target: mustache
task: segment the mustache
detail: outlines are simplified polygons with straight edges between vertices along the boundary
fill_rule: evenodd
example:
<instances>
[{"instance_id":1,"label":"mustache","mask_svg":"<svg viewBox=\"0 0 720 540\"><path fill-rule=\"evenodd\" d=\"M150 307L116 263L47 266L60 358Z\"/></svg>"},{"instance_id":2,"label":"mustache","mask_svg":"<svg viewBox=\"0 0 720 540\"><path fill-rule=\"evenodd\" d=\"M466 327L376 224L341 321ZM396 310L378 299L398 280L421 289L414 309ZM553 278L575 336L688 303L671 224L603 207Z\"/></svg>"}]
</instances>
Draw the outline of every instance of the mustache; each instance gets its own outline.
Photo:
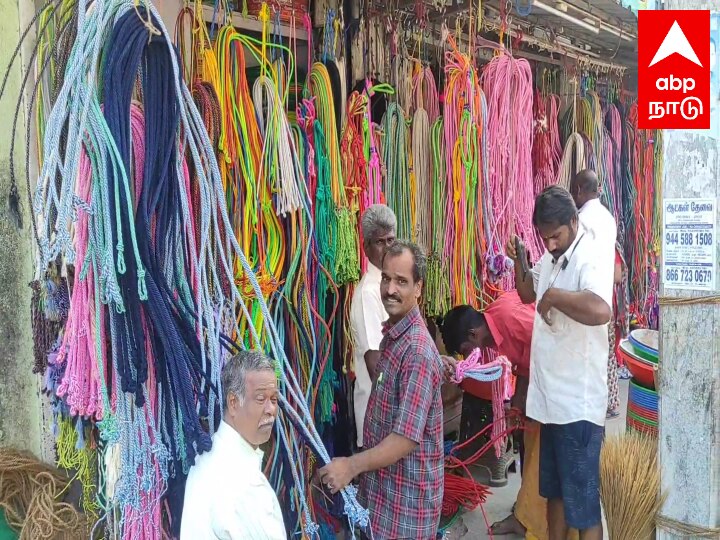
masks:
<instances>
[{"instance_id":1,"label":"mustache","mask_svg":"<svg viewBox=\"0 0 720 540\"><path fill-rule=\"evenodd\" d=\"M402 300L398 297L399 296L386 294L381 298L384 300L389 300L391 299L399 302Z\"/></svg>"},{"instance_id":2,"label":"mustache","mask_svg":"<svg viewBox=\"0 0 720 540\"><path fill-rule=\"evenodd\" d=\"M268 420L260 423L259 426L260 427L264 427L270 425L270 426L274 424L275 422L275 418L270 419L272 420Z\"/></svg>"}]
</instances>

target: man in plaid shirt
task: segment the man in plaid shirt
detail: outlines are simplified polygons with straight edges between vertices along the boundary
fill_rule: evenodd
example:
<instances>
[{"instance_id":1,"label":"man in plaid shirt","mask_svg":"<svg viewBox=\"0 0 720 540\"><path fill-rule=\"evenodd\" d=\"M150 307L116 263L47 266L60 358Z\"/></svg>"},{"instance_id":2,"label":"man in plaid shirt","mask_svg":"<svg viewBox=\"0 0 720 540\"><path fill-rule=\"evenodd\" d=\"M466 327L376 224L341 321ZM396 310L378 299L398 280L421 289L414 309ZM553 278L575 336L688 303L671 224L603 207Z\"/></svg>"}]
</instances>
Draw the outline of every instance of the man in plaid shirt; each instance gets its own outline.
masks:
<instances>
[{"instance_id":1,"label":"man in plaid shirt","mask_svg":"<svg viewBox=\"0 0 720 540\"><path fill-rule=\"evenodd\" d=\"M322 482L334 493L346 487L355 477L360 476L360 500L369 510L373 538L379 540L430 540L436 537L441 511L444 484L443 417L441 394L442 370L440 357L418 308L426 266L426 257L417 245L399 240L387 250L382 264L381 297L389 318L385 325L375 377L366 415L364 430L364 445L368 449L348 458L337 458L319 471Z\"/></svg>"}]
</instances>

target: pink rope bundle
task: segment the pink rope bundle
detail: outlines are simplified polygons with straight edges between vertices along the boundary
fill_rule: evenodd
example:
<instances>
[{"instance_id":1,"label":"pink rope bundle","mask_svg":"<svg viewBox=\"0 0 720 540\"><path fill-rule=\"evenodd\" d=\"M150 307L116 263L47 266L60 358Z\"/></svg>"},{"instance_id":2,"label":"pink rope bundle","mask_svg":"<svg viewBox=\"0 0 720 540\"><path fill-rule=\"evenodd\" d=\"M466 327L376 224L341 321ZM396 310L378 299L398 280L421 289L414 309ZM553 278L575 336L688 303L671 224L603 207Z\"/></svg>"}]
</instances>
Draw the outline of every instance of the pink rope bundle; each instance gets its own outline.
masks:
<instances>
[{"instance_id":1,"label":"pink rope bundle","mask_svg":"<svg viewBox=\"0 0 720 540\"><path fill-rule=\"evenodd\" d=\"M66 363L64 375L57 389L57 396L66 398L71 414L102 419L104 412L98 370L98 360L96 352L95 297L95 275L91 261L93 256L88 256L89 215L85 209L79 207L74 239L77 265L67 325L55 363L59 365ZM92 169L90 160L83 148L80 158L80 170L76 185L76 196L87 204L91 204L92 178Z\"/></svg>"},{"instance_id":2,"label":"pink rope bundle","mask_svg":"<svg viewBox=\"0 0 720 540\"><path fill-rule=\"evenodd\" d=\"M506 448L507 436L501 436L506 430L504 403L512 397L513 391L511 380L512 366L508 358L500 354L493 360L484 363L484 355L478 347L466 358L457 364L453 382L459 383L466 378L470 377L480 380L484 379L483 374L490 379L492 371L501 370L500 377L491 381L492 385L493 427L492 434L495 441L494 445L497 457L500 457Z\"/></svg>"},{"instance_id":3,"label":"pink rope bundle","mask_svg":"<svg viewBox=\"0 0 720 540\"><path fill-rule=\"evenodd\" d=\"M534 187L531 150L533 145L533 95L532 72L527 60L514 58L505 52L496 57L484 68L481 80L488 102L488 136L489 182L493 213L493 232L488 250L500 251L513 234L517 234L524 239L531 257L535 259L542 253L531 222L534 204Z\"/></svg>"},{"instance_id":4,"label":"pink rope bundle","mask_svg":"<svg viewBox=\"0 0 720 540\"><path fill-rule=\"evenodd\" d=\"M378 143L377 130L377 124L373 122L372 114L371 99L374 94L371 90L372 82L366 78L365 91L368 97L368 103L365 112L368 133L366 134L370 157L367 166L367 190L363 192L363 199L366 208L373 204L384 202L382 191L381 150Z\"/></svg>"}]
</instances>

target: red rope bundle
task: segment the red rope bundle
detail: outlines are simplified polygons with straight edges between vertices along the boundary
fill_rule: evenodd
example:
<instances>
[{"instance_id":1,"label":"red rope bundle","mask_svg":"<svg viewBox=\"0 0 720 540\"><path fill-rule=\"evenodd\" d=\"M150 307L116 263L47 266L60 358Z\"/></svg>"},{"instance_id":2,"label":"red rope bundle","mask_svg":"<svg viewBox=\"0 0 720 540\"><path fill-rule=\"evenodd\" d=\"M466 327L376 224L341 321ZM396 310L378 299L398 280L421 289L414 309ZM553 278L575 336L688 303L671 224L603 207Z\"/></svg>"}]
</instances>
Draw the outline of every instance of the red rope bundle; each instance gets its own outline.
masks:
<instances>
[{"instance_id":1,"label":"red rope bundle","mask_svg":"<svg viewBox=\"0 0 720 540\"><path fill-rule=\"evenodd\" d=\"M562 157L562 149L558 124L558 112L560 101L559 96L552 94L544 96L538 91L536 91L534 103L534 135L532 155L534 178L534 187L536 196L547 187L557 183L557 176Z\"/></svg>"},{"instance_id":2,"label":"red rope bundle","mask_svg":"<svg viewBox=\"0 0 720 540\"><path fill-rule=\"evenodd\" d=\"M524 429L523 418L517 410L512 410L502 418L496 419L470 438L454 448L451 454L446 457L445 466L445 483L442 510L442 516L453 515L461 506L468 510L472 510L486 501L487 496L491 493L489 488L475 481L468 468L494 446L495 442L508 436L517 429ZM461 460L454 455L461 449L471 444L480 437L489 431L495 434L480 449L467 459ZM498 422L503 423L508 427L500 433L494 433L493 429Z\"/></svg>"},{"instance_id":3,"label":"red rope bundle","mask_svg":"<svg viewBox=\"0 0 720 540\"><path fill-rule=\"evenodd\" d=\"M453 515L462 507L469 511L474 510L477 506L486 502L487 497L490 493L489 488L477 482L471 477L465 477L454 473L450 473L445 475L442 509L442 515L446 517Z\"/></svg>"}]
</instances>

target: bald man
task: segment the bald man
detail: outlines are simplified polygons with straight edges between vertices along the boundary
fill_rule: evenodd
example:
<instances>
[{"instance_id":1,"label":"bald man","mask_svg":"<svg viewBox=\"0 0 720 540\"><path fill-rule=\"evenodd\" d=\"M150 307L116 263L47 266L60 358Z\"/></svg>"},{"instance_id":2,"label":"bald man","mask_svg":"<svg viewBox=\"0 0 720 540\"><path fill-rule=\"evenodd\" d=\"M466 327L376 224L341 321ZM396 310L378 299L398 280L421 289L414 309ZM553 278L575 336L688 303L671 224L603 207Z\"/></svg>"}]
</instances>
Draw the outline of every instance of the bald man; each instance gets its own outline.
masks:
<instances>
[{"instance_id":1,"label":"bald man","mask_svg":"<svg viewBox=\"0 0 720 540\"><path fill-rule=\"evenodd\" d=\"M581 223L595 239L608 257L608 261L615 261L615 248L617 237L617 227L615 219L607 208L600 202L599 184L598 177L594 171L587 169L578 173L572 180L570 186L570 191L579 213L579 219Z\"/></svg>"},{"instance_id":2,"label":"bald man","mask_svg":"<svg viewBox=\"0 0 720 540\"><path fill-rule=\"evenodd\" d=\"M617 241L617 225L613 216L600 200L599 185L598 177L594 171L587 169L578 173L572 180L570 186L570 192L578 209L580 222L596 241L604 259L614 266L615 283L619 282L622 276L620 264L621 259L616 251ZM609 328L608 387L608 405L607 418L614 418L618 416L619 403L618 368L615 352L615 328L611 321Z\"/></svg>"}]
</instances>

